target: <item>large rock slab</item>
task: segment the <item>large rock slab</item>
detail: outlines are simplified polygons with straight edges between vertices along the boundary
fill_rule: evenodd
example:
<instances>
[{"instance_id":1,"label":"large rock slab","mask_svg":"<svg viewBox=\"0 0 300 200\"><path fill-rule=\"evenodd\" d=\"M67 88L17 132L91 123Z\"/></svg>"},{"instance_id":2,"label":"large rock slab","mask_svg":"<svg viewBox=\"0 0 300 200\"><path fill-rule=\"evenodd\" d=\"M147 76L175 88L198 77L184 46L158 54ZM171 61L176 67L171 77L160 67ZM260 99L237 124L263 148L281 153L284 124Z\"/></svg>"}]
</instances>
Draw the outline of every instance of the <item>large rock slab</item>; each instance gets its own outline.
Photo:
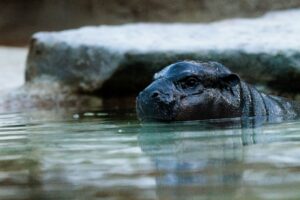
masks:
<instances>
[{"instance_id":1,"label":"large rock slab","mask_svg":"<svg viewBox=\"0 0 300 200\"><path fill-rule=\"evenodd\" d=\"M189 59L202 60L213 60L221 62L235 72L239 73L244 79L253 83L265 84L273 88L288 91L300 91L300 24L291 19L300 19L300 10L288 10L290 11L273 12L259 18L251 19L235 19L205 24L131 24L116 26L85 27L80 29L57 32L44 32L33 35L32 41L26 67L26 81L36 81L48 78L70 88L75 91L84 92L98 92L113 95L135 93L149 83L154 72L173 62Z\"/></svg>"},{"instance_id":2,"label":"large rock slab","mask_svg":"<svg viewBox=\"0 0 300 200\"><path fill-rule=\"evenodd\" d=\"M149 0L142 1L138 0L126 0L126 4L123 0L115 0L111 1L103 0L28 0L24 1L20 0L2 0L0 3L1 12L0 13L0 44L9 45L21 45L26 44L30 35L38 30L58 30L65 28L79 27L84 25L115 24L127 23L140 21L155 22L204 22L242 16L247 17L258 16L270 10L283 9L300 7L300 0L251 0L247 1L235 0Z\"/></svg>"}]
</instances>

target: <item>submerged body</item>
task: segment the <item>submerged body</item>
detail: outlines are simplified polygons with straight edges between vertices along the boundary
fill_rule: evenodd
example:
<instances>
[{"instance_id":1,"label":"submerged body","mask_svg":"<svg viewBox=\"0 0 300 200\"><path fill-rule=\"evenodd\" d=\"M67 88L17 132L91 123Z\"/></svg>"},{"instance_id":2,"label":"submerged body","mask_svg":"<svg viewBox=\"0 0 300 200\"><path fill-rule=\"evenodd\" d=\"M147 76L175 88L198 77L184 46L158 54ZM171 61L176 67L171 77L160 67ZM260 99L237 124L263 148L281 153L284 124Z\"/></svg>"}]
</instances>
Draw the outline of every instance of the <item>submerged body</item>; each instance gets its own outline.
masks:
<instances>
[{"instance_id":1,"label":"submerged body","mask_svg":"<svg viewBox=\"0 0 300 200\"><path fill-rule=\"evenodd\" d=\"M300 113L300 105L296 102L280 97L268 95L260 92L254 87L241 80L238 75L232 73L229 69L217 62L205 62L183 61L168 66L154 75L154 81L137 96L137 113L140 120L177 121L212 119L225 118L263 116L269 119L280 117L287 119L296 118Z\"/></svg>"}]
</instances>

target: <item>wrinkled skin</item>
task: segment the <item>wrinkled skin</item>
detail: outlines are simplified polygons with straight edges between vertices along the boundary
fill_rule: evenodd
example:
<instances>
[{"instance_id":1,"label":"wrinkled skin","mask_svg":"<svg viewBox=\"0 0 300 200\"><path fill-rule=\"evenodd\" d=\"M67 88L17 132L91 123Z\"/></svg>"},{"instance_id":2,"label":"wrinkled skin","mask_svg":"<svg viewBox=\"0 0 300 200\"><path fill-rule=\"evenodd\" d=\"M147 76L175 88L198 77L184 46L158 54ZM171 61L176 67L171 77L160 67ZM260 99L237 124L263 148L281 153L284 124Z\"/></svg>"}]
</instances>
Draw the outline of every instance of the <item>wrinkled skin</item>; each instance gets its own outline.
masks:
<instances>
[{"instance_id":1,"label":"wrinkled skin","mask_svg":"<svg viewBox=\"0 0 300 200\"><path fill-rule=\"evenodd\" d=\"M297 103L281 97L271 96L259 92L252 86L240 80L239 76L233 73L227 68L219 63L215 62L205 62L183 61L168 66L154 75L154 81L139 94L137 98L137 114L139 119L143 121L147 120L156 121L179 121L226 118L241 117L264 116L269 119L280 117L287 119L295 118L300 112L300 107Z\"/></svg>"}]
</instances>

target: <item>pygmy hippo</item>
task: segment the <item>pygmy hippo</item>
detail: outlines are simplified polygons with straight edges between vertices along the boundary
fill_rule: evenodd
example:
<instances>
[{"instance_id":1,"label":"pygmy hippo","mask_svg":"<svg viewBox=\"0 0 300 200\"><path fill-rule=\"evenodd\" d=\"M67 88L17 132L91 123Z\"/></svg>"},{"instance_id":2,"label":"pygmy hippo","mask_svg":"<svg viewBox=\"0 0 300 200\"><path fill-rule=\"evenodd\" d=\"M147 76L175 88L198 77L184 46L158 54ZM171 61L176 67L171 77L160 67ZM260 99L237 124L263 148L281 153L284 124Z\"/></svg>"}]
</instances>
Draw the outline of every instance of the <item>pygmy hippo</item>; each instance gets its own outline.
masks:
<instances>
[{"instance_id":1,"label":"pygmy hippo","mask_svg":"<svg viewBox=\"0 0 300 200\"><path fill-rule=\"evenodd\" d=\"M254 87L241 80L238 75L233 73L225 66L217 62L208 62L182 61L168 66L154 75L154 81L140 93L137 98L137 106L136 106L138 118L143 121L147 120L164 121L175 121L196 120L226 118L241 117L264 116L270 118L276 116L283 116L288 119L296 117L300 112L300 104L282 97L268 95L260 92Z\"/></svg>"}]
</instances>

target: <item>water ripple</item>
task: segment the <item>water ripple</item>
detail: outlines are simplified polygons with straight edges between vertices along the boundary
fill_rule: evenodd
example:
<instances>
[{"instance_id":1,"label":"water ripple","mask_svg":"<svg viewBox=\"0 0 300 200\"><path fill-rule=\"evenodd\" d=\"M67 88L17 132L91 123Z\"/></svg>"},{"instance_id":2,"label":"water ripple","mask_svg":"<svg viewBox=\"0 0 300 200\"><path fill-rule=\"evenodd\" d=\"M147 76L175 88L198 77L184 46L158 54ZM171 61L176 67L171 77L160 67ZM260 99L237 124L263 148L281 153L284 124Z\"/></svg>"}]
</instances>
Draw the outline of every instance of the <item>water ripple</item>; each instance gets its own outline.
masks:
<instances>
[{"instance_id":1,"label":"water ripple","mask_svg":"<svg viewBox=\"0 0 300 200\"><path fill-rule=\"evenodd\" d=\"M74 118L74 113L55 116L52 112L48 116L44 113L13 113L0 115L0 199L76 199L96 199L100 197L110 199L187 199L242 199L283 199L287 197L291 199L297 199L300 194L298 190L300 183L300 124L299 120L264 125L253 128L242 128L236 123L239 119L232 119L234 123L228 126L224 126L224 120L209 122L202 121L164 124L160 123L141 124L130 114L126 113L126 119L107 112L97 112L103 114L99 115L88 112L82 117Z\"/></svg>"}]
</instances>

